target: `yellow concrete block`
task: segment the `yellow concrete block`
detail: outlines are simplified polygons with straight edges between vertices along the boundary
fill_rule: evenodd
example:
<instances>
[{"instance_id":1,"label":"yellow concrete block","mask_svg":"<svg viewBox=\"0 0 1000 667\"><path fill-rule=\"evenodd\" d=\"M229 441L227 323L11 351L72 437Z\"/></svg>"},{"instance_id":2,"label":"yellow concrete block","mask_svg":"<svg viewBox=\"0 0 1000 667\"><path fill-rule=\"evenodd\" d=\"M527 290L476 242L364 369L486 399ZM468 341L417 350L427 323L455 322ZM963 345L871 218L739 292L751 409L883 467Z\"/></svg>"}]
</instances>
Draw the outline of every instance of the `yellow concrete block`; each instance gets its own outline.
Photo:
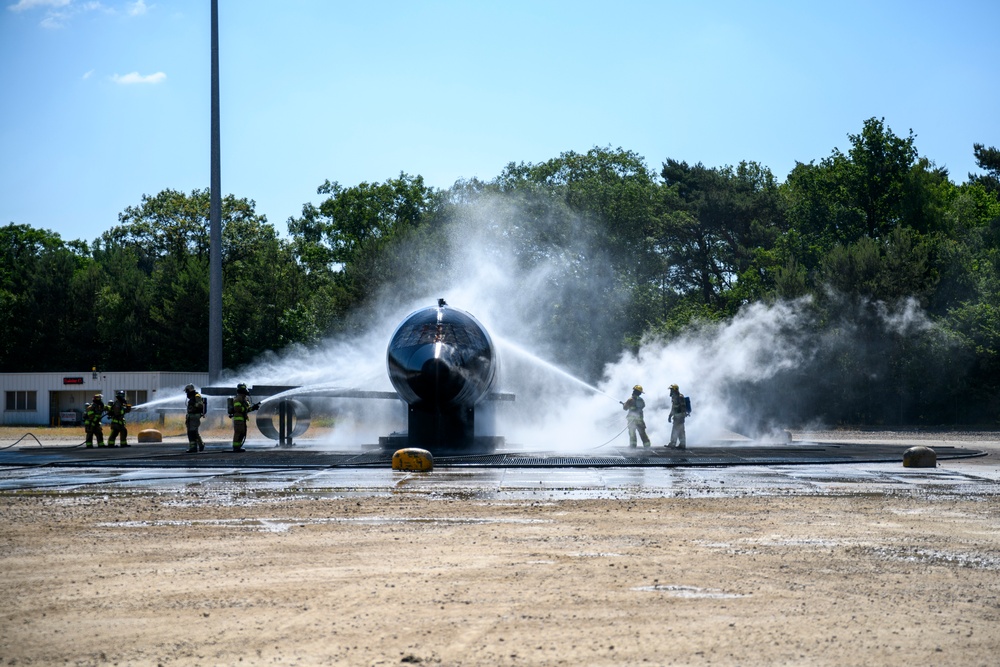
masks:
<instances>
[{"instance_id":1,"label":"yellow concrete block","mask_svg":"<svg viewBox=\"0 0 1000 667\"><path fill-rule=\"evenodd\" d=\"M433 456L429 451L418 448L405 448L396 451L393 455L392 460L392 470L398 470L432 471L433 467Z\"/></svg>"},{"instance_id":2,"label":"yellow concrete block","mask_svg":"<svg viewBox=\"0 0 1000 667\"><path fill-rule=\"evenodd\" d=\"M162 435L160 431L155 429L144 429L138 433L138 443L158 443L162 442Z\"/></svg>"},{"instance_id":3,"label":"yellow concrete block","mask_svg":"<svg viewBox=\"0 0 1000 667\"><path fill-rule=\"evenodd\" d=\"M915 446L906 450L903 455L903 466L911 468L934 468L937 464L936 453L932 448L924 446Z\"/></svg>"}]
</instances>

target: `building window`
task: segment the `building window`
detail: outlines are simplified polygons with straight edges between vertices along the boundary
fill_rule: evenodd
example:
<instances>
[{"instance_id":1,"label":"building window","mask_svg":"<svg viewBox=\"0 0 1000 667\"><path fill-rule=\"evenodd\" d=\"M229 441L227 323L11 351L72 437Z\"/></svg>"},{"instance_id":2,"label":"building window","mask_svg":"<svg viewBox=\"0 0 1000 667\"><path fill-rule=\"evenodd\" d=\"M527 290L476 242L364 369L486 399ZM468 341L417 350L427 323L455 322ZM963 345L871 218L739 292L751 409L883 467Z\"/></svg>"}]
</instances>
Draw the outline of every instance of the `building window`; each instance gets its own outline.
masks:
<instances>
[{"instance_id":1,"label":"building window","mask_svg":"<svg viewBox=\"0 0 1000 667\"><path fill-rule=\"evenodd\" d=\"M6 411L37 411L37 391L6 391Z\"/></svg>"},{"instance_id":2,"label":"building window","mask_svg":"<svg viewBox=\"0 0 1000 667\"><path fill-rule=\"evenodd\" d=\"M131 405L141 405L147 402L147 390L126 390L126 401Z\"/></svg>"}]
</instances>

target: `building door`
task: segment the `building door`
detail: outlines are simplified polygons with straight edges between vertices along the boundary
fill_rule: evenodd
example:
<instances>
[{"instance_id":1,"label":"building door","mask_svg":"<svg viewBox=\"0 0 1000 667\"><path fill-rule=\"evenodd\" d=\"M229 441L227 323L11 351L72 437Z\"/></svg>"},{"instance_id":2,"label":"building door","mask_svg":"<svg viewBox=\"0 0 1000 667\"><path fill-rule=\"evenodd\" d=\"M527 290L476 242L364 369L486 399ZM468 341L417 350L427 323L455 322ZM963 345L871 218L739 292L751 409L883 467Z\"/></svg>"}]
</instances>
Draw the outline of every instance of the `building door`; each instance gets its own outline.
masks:
<instances>
[{"instance_id":1,"label":"building door","mask_svg":"<svg viewBox=\"0 0 1000 667\"><path fill-rule=\"evenodd\" d=\"M81 390L50 391L50 421L51 425L75 426L81 426L83 422L83 414L88 398L92 398L92 394Z\"/></svg>"}]
</instances>

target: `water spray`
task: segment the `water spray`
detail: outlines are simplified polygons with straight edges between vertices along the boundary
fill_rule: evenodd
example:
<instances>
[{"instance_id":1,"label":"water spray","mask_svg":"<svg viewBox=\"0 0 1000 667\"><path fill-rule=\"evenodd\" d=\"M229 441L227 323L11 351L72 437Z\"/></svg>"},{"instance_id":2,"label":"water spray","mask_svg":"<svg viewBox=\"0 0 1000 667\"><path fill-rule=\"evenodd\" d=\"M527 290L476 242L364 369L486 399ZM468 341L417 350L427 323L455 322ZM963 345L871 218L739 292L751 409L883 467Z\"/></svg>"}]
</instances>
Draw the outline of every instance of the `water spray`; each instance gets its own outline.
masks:
<instances>
[{"instance_id":1,"label":"water spray","mask_svg":"<svg viewBox=\"0 0 1000 667\"><path fill-rule=\"evenodd\" d=\"M500 346L517 354L571 382L588 390L596 394L602 395L616 402L621 403L618 399L610 395L598 388L572 375L566 371L551 363L535 355L511 341L495 335L494 338Z\"/></svg>"}]
</instances>

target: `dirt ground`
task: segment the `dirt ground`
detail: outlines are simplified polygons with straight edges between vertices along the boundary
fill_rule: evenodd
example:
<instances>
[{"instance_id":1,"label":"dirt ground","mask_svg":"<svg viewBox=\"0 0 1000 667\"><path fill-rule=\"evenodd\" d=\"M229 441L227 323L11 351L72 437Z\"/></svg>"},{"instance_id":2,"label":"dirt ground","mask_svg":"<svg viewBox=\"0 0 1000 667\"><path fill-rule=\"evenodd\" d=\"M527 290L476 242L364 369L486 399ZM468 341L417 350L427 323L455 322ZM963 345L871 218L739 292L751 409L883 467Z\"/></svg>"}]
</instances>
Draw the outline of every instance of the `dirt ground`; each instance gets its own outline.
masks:
<instances>
[{"instance_id":1,"label":"dirt ground","mask_svg":"<svg viewBox=\"0 0 1000 667\"><path fill-rule=\"evenodd\" d=\"M257 487L221 499L198 484L167 490L90 487L83 491L0 491L0 665L805 665L996 665L1000 651L1000 499L995 495L900 493L637 498L593 500L491 499L470 494L430 495L408 491L363 497L303 495ZM979 465L997 466L995 450ZM936 437L960 443L962 434Z\"/></svg>"}]
</instances>

